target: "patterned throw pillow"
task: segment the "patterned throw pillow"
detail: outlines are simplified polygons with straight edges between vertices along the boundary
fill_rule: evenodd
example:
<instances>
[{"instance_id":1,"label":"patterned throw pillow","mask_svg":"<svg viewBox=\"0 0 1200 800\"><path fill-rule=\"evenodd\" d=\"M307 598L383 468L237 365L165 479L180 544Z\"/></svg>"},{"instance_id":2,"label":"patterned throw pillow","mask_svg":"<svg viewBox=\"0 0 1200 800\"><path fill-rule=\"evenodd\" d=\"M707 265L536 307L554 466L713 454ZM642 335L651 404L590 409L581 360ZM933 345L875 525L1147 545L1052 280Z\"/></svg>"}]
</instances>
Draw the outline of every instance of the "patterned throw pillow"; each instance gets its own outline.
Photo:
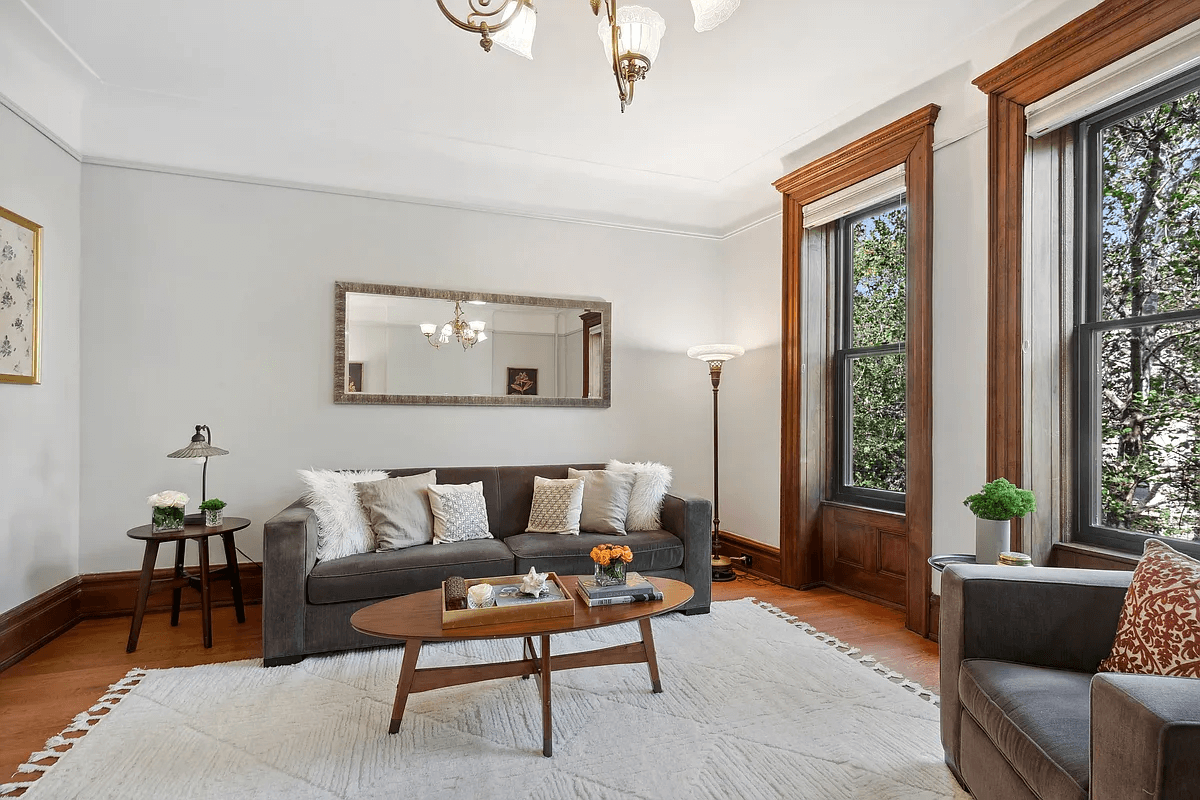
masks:
<instances>
[{"instance_id":1,"label":"patterned throw pillow","mask_svg":"<svg viewBox=\"0 0 1200 800\"><path fill-rule=\"evenodd\" d=\"M493 538L490 530L482 481L466 485L429 485L428 490L431 509L434 519L434 533L433 544L452 543L478 539Z\"/></svg>"},{"instance_id":2,"label":"patterned throw pillow","mask_svg":"<svg viewBox=\"0 0 1200 800\"><path fill-rule=\"evenodd\" d=\"M1180 553L1159 540L1147 539L1143 556L1135 570L1125 598L1112 651L1099 667L1099 671L1200 678L1200 562Z\"/></svg>"},{"instance_id":3,"label":"patterned throw pillow","mask_svg":"<svg viewBox=\"0 0 1200 800\"><path fill-rule=\"evenodd\" d=\"M579 534L584 488L584 481L580 479L548 479L538 476L534 480L534 491L530 517L526 532L572 534Z\"/></svg>"}]
</instances>

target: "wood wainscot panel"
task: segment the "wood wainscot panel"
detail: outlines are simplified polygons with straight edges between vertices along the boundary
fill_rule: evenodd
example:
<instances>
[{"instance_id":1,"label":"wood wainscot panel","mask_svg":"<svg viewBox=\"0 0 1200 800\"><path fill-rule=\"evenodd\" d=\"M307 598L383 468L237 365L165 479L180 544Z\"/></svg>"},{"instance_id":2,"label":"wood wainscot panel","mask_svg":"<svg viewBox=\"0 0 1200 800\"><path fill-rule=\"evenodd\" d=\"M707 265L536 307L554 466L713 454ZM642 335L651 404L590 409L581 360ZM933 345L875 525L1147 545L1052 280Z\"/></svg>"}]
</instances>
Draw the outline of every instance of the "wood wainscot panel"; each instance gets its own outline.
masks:
<instances>
[{"instance_id":1,"label":"wood wainscot panel","mask_svg":"<svg viewBox=\"0 0 1200 800\"><path fill-rule=\"evenodd\" d=\"M907 578L909 545L904 515L827 503L822 506L823 572L827 584L842 591L897 607L905 607L907 596Z\"/></svg>"},{"instance_id":2,"label":"wood wainscot panel","mask_svg":"<svg viewBox=\"0 0 1200 800\"><path fill-rule=\"evenodd\" d=\"M749 539L732 532L721 531L719 553L721 555L736 559L745 555L751 558L748 566L742 562L734 561L737 569L777 583L781 583L781 561L779 548Z\"/></svg>"},{"instance_id":3,"label":"wood wainscot panel","mask_svg":"<svg viewBox=\"0 0 1200 800\"><path fill-rule=\"evenodd\" d=\"M0 670L4 670L73 626L79 620L80 576L75 576L0 615Z\"/></svg>"},{"instance_id":4,"label":"wood wainscot panel","mask_svg":"<svg viewBox=\"0 0 1200 800\"><path fill-rule=\"evenodd\" d=\"M80 576L80 617L85 619L133 615L141 570L87 574ZM262 603L262 566L256 563L239 563L239 574L245 606ZM212 607L233 606L232 590L227 580L213 580L210 585ZM172 592L162 591L150 594L146 609L147 613L171 610ZM200 596L198 591L185 589L182 596L181 610L200 609ZM165 580L173 577L174 569L155 569L154 580ZM190 575L200 574L197 565L184 568Z\"/></svg>"},{"instance_id":5,"label":"wood wainscot panel","mask_svg":"<svg viewBox=\"0 0 1200 800\"><path fill-rule=\"evenodd\" d=\"M1132 571L1140 560L1138 555L1131 553L1125 553L1095 546L1071 542L1071 543L1055 543L1051 549L1049 566L1069 568L1117 570Z\"/></svg>"},{"instance_id":6,"label":"wood wainscot panel","mask_svg":"<svg viewBox=\"0 0 1200 800\"><path fill-rule=\"evenodd\" d=\"M929 617L927 637L936 643L938 640L938 634L940 627L940 595L931 595L929 602Z\"/></svg>"}]
</instances>

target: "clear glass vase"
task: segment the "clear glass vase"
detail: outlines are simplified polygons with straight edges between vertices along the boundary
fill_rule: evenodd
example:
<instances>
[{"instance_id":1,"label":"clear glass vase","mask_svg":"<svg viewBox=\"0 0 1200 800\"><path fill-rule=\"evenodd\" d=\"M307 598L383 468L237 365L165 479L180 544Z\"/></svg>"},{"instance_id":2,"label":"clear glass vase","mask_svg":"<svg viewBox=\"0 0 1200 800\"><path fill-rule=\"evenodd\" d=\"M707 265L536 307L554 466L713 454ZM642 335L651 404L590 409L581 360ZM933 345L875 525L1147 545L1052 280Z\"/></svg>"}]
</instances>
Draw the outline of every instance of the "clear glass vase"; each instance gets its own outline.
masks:
<instances>
[{"instance_id":1,"label":"clear glass vase","mask_svg":"<svg viewBox=\"0 0 1200 800\"><path fill-rule=\"evenodd\" d=\"M182 530L184 526L184 509L175 507L153 507L152 512L152 532L161 532Z\"/></svg>"},{"instance_id":2,"label":"clear glass vase","mask_svg":"<svg viewBox=\"0 0 1200 800\"><path fill-rule=\"evenodd\" d=\"M206 527L220 527L223 523L223 509L204 509L205 519L205 523Z\"/></svg>"},{"instance_id":3,"label":"clear glass vase","mask_svg":"<svg viewBox=\"0 0 1200 800\"><path fill-rule=\"evenodd\" d=\"M594 579L597 585L602 586L609 586L624 585L626 582L626 571L627 565L624 561L616 560L605 566L598 563L594 563Z\"/></svg>"}]
</instances>

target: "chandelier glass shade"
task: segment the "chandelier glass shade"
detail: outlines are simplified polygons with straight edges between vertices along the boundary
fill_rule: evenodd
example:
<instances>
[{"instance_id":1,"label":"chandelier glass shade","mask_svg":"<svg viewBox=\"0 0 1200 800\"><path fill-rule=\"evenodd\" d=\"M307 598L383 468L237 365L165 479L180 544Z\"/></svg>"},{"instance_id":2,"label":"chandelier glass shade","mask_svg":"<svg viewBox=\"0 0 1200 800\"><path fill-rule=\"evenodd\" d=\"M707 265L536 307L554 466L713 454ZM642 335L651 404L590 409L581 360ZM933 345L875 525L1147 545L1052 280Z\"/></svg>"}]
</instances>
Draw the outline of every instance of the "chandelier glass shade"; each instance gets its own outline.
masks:
<instances>
[{"instance_id":1,"label":"chandelier glass shade","mask_svg":"<svg viewBox=\"0 0 1200 800\"><path fill-rule=\"evenodd\" d=\"M632 101L636 82L644 79L658 55L666 28L665 20L656 12L643 6L620 6L619 0L588 0L593 13L601 19L597 31L617 83L622 112ZM444 16L459 28L479 35L482 48L488 53L495 43L527 59L533 59L532 46L536 28L537 11L532 0L435 0ZM712 30L730 17L739 6L741 0L692 0L696 31ZM460 9L465 6L465 13L460 18L446 6L448 2Z\"/></svg>"},{"instance_id":2,"label":"chandelier glass shade","mask_svg":"<svg viewBox=\"0 0 1200 800\"><path fill-rule=\"evenodd\" d=\"M420 323L420 330L432 347L440 349L441 345L449 343L453 340L457 340L464 350L468 350L475 345L488 339L485 329L486 323L478 320L467 322L461 308L461 301L455 301L454 318L441 326L440 331L436 324L430 323Z\"/></svg>"}]
</instances>

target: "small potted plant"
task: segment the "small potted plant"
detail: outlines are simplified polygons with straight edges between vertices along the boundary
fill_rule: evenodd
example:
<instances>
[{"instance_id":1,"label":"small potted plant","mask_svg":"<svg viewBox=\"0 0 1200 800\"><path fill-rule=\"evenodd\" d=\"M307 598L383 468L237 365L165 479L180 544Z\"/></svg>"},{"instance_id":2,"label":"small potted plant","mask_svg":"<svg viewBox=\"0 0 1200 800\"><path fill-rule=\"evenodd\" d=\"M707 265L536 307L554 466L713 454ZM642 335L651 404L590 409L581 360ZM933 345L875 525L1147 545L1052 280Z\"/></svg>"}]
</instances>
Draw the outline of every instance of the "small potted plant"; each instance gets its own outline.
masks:
<instances>
[{"instance_id":1,"label":"small potted plant","mask_svg":"<svg viewBox=\"0 0 1200 800\"><path fill-rule=\"evenodd\" d=\"M632 551L626 546L611 544L600 544L591 550L590 555L594 563L594 578L598 586L609 586L622 585L626 583L626 567L633 559Z\"/></svg>"},{"instance_id":2,"label":"small potted plant","mask_svg":"<svg viewBox=\"0 0 1200 800\"><path fill-rule=\"evenodd\" d=\"M182 530L184 526L184 509L189 499L187 494L176 491L163 491L147 498L147 502L152 508L152 532L160 532Z\"/></svg>"},{"instance_id":3,"label":"small potted plant","mask_svg":"<svg viewBox=\"0 0 1200 800\"><path fill-rule=\"evenodd\" d=\"M199 507L205 514L205 523L206 527L220 527L223 523L223 510L227 504L223 501L217 498L212 498L201 503Z\"/></svg>"},{"instance_id":4,"label":"small potted plant","mask_svg":"<svg viewBox=\"0 0 1200 800\"><path fill-rule=\"evenodd\" d=\"M980 492L965 498L964 503L976 517L976 562L980 564L997 564L1001 552L1009 550L1011 519L1021 517L1037 509L1032 491L1021 489L1002 477L983 485Z\"/></svg>"}]
</instances>

